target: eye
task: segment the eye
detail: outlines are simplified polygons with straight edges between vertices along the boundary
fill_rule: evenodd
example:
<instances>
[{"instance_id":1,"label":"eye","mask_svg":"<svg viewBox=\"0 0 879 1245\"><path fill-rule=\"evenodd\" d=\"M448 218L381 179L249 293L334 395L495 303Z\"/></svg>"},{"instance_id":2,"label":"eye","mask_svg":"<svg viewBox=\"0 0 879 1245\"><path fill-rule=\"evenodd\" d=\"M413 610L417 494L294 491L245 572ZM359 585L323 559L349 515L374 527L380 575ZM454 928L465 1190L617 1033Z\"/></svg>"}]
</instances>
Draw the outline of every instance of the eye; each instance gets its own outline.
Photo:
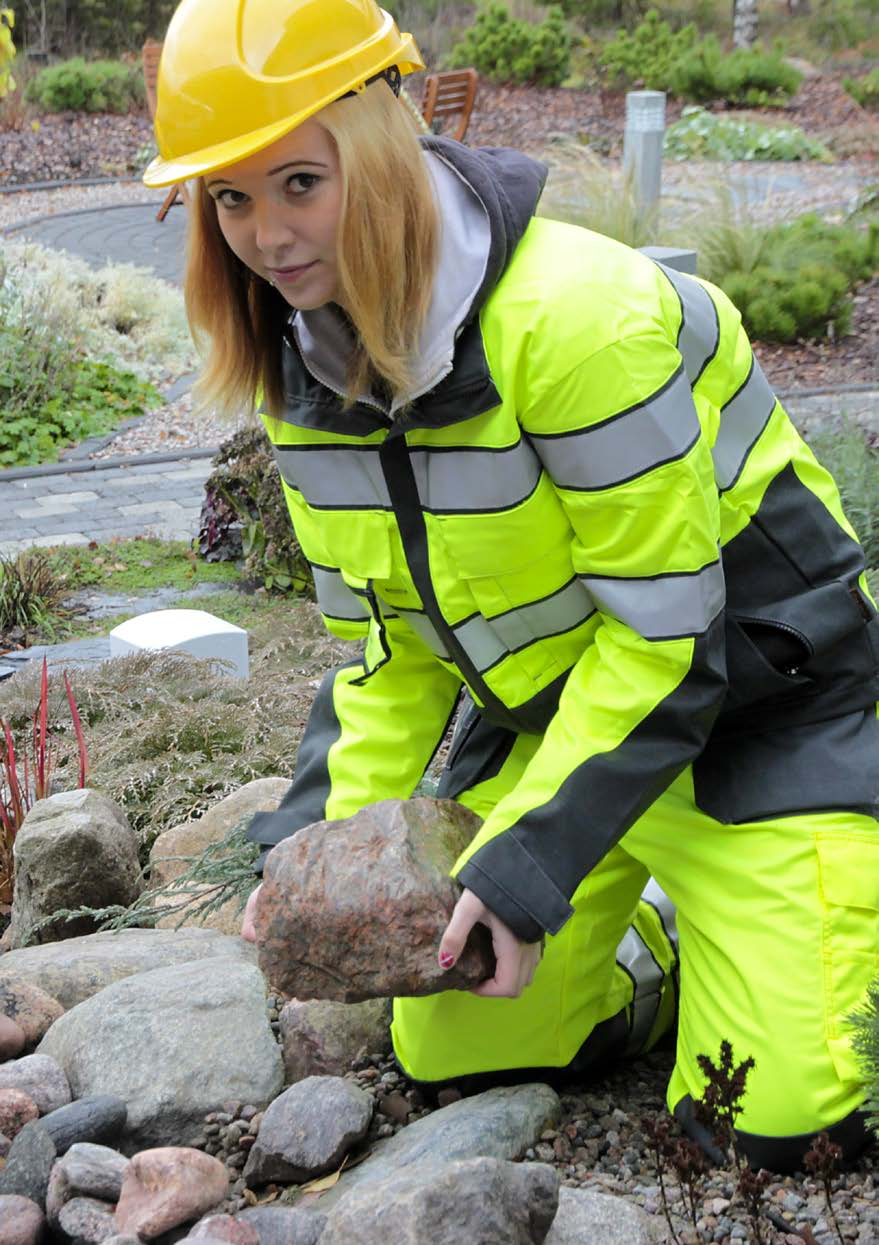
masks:
<instances>
[{"instance_id":1,"label":"eye","mask_svg":"<svg viewBox=\"0 0 879 1245\"><path fill-rule=\"evenodd\" d=\"M300 195L312 189L321 179L319 175L302 172L293 174L287 181L287 189L296 195Z\"/></svg>"},{"instance_id":2,"label":"eye","mask_svg":"<svg viewBox=\"0 0 879 1245\"><path fill-rule=\"evenodd\" d=\"M222 205L225 210L232 210L240 206L247 200L247 196L242 192L227 188L219 191L213 195L216 202Z\"/></svg>"}]
</instances>

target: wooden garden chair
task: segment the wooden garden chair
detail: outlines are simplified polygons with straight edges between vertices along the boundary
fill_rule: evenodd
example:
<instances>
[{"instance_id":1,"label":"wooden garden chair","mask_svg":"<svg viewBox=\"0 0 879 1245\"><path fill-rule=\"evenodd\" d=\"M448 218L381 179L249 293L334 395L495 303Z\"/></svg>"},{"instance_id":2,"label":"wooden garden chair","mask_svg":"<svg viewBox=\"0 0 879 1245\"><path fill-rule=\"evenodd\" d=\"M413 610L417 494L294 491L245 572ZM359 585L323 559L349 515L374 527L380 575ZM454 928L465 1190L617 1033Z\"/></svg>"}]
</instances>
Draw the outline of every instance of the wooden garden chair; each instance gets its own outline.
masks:
<instances>
[{"instance_id":1,"label":"wooden garden chair","mask_svg":"<svg viewBox=\"0 0 879 1245\"><path fill-rule=\"evenodd\" d=\"M422 108L423 117L429 129L438 132L441 125L455 118L459 118L456 130L450 137L462 142L467 130L476 94L478 75L473 67L461 70L439 72L426 77Z\"/></svg>"},{"instance_id":2,"label":"wooden garden chair","mask_svg":"<svg viewBox=\"0 0 879 1245\"><path fill-rule=\"evenodd\" d=\"M163 44L159 41L149 40L142 47L142 63L145 88L150 115L154 120L156 110L158 73ZM189 197L185 182L172 185L155 219L159 222L163 222L170 209L176 202L181 201L184 205L188 205Z\"/></svg>"}]
</instances>

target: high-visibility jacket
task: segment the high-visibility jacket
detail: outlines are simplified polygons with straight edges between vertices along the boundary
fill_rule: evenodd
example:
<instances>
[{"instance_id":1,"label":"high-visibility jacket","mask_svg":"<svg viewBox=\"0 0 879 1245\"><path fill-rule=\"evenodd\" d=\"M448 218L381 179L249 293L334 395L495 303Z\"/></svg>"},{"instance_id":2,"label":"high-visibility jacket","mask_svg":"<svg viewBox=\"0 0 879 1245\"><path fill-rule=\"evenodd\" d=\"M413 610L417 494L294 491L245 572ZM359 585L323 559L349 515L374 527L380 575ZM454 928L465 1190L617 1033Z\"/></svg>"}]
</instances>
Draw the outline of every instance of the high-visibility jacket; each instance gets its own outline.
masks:
<instances>
[{"instance_id":1,"label":"high-visibility jacket","mask_svg":"<svg viewBox=\"0 0 879 1245\"><path fill-rule=\"evenodd\" d=\"M794 429L755 360L737 312L720 290L589 231L533 215L544 171L519 153L469 150L445 139L423 141L444 218L443 253L413 402L395 411L371 394L343 412L345 329L331 308L293 315L284 339L285 410L265 419L300 545L314 569L318 601L329 628L341 637L366 636L363 659L328 675L316 700L290 791L277 813L256 819L250 835L266 847L314 820L349 816L367 802L412 794L442 736L464 685L483 719L507 731L537 733L543 739L520 782L494 808L454 872L524 939L559 930L571 912L569 898L583 877L686 766L692 763L696 803L719 821L736 822L809 809L856 808L876 814L879 785L879 623L865 583L862 550L841 509L835 485Z\"/></svg>"}]
</instances>

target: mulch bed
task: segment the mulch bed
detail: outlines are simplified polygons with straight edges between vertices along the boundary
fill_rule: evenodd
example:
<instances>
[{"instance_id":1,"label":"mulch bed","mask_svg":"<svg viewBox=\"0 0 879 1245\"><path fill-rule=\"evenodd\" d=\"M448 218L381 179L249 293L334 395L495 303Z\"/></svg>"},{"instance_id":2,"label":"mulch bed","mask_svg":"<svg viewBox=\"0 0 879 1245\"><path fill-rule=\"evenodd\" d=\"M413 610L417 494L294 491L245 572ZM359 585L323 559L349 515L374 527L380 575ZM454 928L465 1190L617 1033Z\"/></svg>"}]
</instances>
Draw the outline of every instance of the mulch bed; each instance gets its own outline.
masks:
<instances>
[{"instance_id":1,"label":"mulch bed","mask_svg":"<svg viewBox=\"0 0 879 1245\"><path fill-rule=\"evenodd\" d=\"M35 182L135 175L145 164L145 154L153 141L151 123L145 111L126 115L64 113L42 116L34 127L35 115L23 115L19 128L0 131L0 187ZM467 137L472 145L513 145L537 153L557 135L577 137L607 154L620 154L626 109L623 93L493 85L482 80ZM856 296L852 332L838 342L805 342L790 346L757 344L756 351L771 381L781 389L879 382L879 280L863 285ZM823 74L805 79L798 94L785 109L758 110L747 114L774 124L793 123L826 142L839 154L872 166L879 155L879 118L861 108L841 87L841 75ZM668 116L670 123L680 115L681 103L669 99ZM412 97L420 98L421 81L411 80Z\"/></svg>"}]
</instances>

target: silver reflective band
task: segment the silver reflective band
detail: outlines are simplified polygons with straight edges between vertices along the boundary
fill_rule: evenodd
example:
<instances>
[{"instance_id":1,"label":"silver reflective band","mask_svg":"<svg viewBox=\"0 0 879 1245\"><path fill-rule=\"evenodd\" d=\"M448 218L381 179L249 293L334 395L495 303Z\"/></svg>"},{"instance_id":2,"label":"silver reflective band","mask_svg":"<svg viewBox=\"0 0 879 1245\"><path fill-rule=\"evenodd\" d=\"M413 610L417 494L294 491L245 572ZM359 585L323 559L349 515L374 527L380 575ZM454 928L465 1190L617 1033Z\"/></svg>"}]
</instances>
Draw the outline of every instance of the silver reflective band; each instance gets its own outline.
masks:
<instances>
[{"instance_id":1,"label":"silver reflective band","mask_svg":"<svg viewBox=\"0 0 879 1245\"><path fill-rule=\"evenodd\" d=\"M312 568L318 605L321 612L328 617L351 621L368 621L371 615L368 609L360 598L348 587L339 571L312 564Z\"/></svg>"},{"instance_id":2,"label":"silver reflective band","mask_svg":"<svg viewBox=\"0 0 879 1245\"><path fill-rule=\"evenodd\" d=\"M749 453L767 425L776 405L777 400L757 361L753 358L751 371L746 381L733 397L721 410L720 429L712 451L718 488L722 492L732 487L739 477Z\"/></svg>"},{"instance_id":3,"label":"silver reflective band","mask_svg":"<svg viewBox=\"0 0 879 1245\"><path fill-rule=\"evenodd\" d=\"M403 609L398 606L392 607L396 612L424 642L435 655L446 661L451 660L438 634L433 625L425 614L419 611ZM389 616L383 608L383 613L385 617Z\"/></svg>"},{"instance_id":4,"label":"silver reflective band","mask_svg":"<svg viewBox=\"0 0 879 1245\"><path fill-rule=\"evenodd\" d=\"M410 457L422 506L429 511L438 513L475 511L482 512L512 508L529 497L537 485L541 472L541 463L528 443L521 439L515 445L501 449L453 449L445 450L417 447L410 448Z\"/></svg>"},{"instance_id":5,"label":"silver reflective band","mask_svg":"<svg viewBox=\"0 0 879 1245\"><path fill-rule=\"evenodd\" d=\"M713 300L706 290L693 278L660 264L659 266L677 292L682 308L682 320L678 336L677 348L683 359L685 370L691 386L696 384L702 373L717 351L720 331L718 314Z\"/></svg>"},{"instance_id":6,"label":"silver reflective band","mask_svg":"<svg viewBox=\"0 0 879 1245\"><path fill-rule=\"evenodd\" d=\"M453 628L455 636L479 671L483 673L506 656L527 646L573 629L585 622L596 613L595 604L579 580L573 580L551 596L490 618L478 615Z\"/></svg>"},{"instance_id":7,"label":"silver reflective band","mask_svg":"<svg viewBox=\"0 0 879 1245\"><path fill-rule=\"evenodd\" d=\"M640 934L631 925L617 947L616 961L631 979L633 984L632 1015L626 1053L633 1053L642 1049L648 1039L659 1010L664 974Z\"/></svg>"},{"instance_id":8,"label":"silver reflective band","mask_svg":"<svg viewBox=\"0 0 879 1245\"><path fill-rule=\"evenodd\" d=\"M377 449L353 449L347 446L321 446L312 449L290 446L275 446L275 454L282 477L289 486L301 492L306 501L314 508L353 509L391 509L391 503L381 466Z\"/></svg>"},{"instance_id":9,"label":"silver reflective band","mask_svg":"<svg viewBox=\"0 0 879 1245\"><path fill-rule=\"evenodd\" d=\"M629 481L665 463L681 458L700 436L700 426L687 379L682 369L666 388L648 401L596 426L556 436L532 435L532 440L554 483L561 488L581 491L606 488Z\"/></svg>"},{"instance_id":10,"label":"silver reflective band","mask_svg":"<svg viewBox=\"0 0 879 1245\"><path fill-rule=\"evenodd\" d=\"M669 575L651 579L623 579L589 576L583 578L599 609L626 624L645 639L657 640L703 634L724 606L725 588L722 566L719 561L703 567L698 573Z\"/></svg>"}]
</instances>

